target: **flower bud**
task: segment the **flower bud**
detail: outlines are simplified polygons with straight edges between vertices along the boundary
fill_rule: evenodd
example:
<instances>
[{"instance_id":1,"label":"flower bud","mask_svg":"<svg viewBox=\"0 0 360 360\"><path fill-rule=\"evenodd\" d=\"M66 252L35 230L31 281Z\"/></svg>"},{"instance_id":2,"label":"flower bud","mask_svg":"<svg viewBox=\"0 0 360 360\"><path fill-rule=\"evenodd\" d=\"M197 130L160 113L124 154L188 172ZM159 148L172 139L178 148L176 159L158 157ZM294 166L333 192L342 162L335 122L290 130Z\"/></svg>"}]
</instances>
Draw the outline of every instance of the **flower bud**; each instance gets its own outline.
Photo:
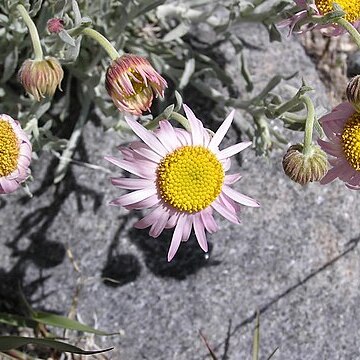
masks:
<instances>
[{"instance_id":1,"label":"flower bud","mask_svg":"<svg viewBox=\"0 0 360 360\"><path fill-rule=\"evenodd\" d=\"M64 20L60 18L52 18L47 21L47 31L48 29L49 33L53 33L57 34L58 33L62 30L64 29Z\"/></svg>"},{"instance_id":2,"label":"flower bud","mask_svg":"<svg viewBox=\"0 0 360 360\"><path fill-rule=\"evenodd\" d=\"M106 73L106 80L105 85L107 90L115 105L119 110L128 112L135 115L140 115L145 111L149 110L155 93L156 96L164 96L164 90L167 86L166 80L161 76L157 72L145 58L131 54L125 54L112 62Z\"/></svg>"},{"instance_id":3,"label":"flower bud","mask_svg":"<svg viewBox=\"0 0 360 360\"><path fill-rule=\"evenodd\" d=\"M351 79L347 86L346 93L348 101L352 104L357 111L360 111L360 75L358 75Z\"/></svg>"},{"instance_id":4,"label":"flower bud","mask_svg":"<svg viewBox=\"0 0 360 360\"><path fill-rule=\"evenodd\" d=\"M61 66L57 59L53 57L47 57L42 60L31 60L29 59L25 60L20 69L18 75L20 81L27 93L33 95L37 101L47 96L53 96L57 87L61 90L61 82L63 78L63 71Z\"/></svg>"},{"instance_id":5,"label":"flower bud","mask_svg":"<svg viewBox=\"0 0 360 360\"><path fill-rule=\"evenodd\" d=\"M308 155L303 154L303 145L301 144L291 145L287 151L282 162L285 174L294 181L302 185L315 181L320 181L327 171L327 158L325 153L318 145L312 145Z\"/></svg>"}]
</instances>

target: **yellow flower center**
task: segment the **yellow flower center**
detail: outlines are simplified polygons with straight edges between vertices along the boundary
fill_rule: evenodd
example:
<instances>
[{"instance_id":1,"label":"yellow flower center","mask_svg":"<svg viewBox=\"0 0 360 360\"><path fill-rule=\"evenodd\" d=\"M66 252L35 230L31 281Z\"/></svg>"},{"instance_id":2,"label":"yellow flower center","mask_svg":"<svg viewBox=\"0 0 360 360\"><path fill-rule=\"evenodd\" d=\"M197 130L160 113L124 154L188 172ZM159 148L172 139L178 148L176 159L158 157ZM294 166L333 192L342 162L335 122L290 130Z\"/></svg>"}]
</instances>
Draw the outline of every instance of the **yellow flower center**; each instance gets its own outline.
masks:
<instances>
[{"instance_id":1,"label":"yellow flower center","mask_svg":"<svg viewBox=\"0 0 360 360\"><path fill-rule=\"evenodd\" d=\"M134 96L143 92L144 88L146 88L144 81L142 77L136 70L130 69L129 71L131 72L136 79L140 81L140 82L135 81L131 76L130 79L132 86L134 90L134 94L127 96L127 98L130 98Z\"/></svg>"},{"instance_id":2,"label":"yellow flower center","mask_svg":"<svg viewBox=\"0 0 360 360\"><path fill-rule=\"evenodd\" d=\"M315 0L315 3L321 14L325 15L326 14L333 11L333 4L336 2L342 8L346 15L345 14L345 19L350 22L354 22L360 19L360 1L358 0L335 0L337 1L329 0Z\"/></svg>"},{"instance_id":3,"label":"yellow flower center","mask_svg":"<svg viewBox=\"0 0 360 360\"><path fill-rule=\"evenodd\" d=\"M11 125L7 121L0 119L0 177L6 176L12 173L17 167L18 160L19 154L19 145L17 137Z\"/></svg>"},{"instance_id":4,"label":"yellow flower center","mask_svg":"<svg viewBox=\"0 0 360 360\"><path fill-rule=\"evenodd\" d=\"M348 162L355 170L360 171L360 113L355 113L346 121L341 137L342 141L342 145L345 156Z\"/></svg>"},{"instance_id":5,"label":"yellow flower center","mask_svg":"<svg viewBox=\"0 0 360 360\"><path fill-rule=\"evenodd\" d=\"M224 179L224 171L221 163L211 151L201 146L184 146L172 152L162 159L157 169L157 183L160 194L163 200L178 210L190 213L197 212L206 208L218 197L221 192Z\"/></svg>"}]
</instances>

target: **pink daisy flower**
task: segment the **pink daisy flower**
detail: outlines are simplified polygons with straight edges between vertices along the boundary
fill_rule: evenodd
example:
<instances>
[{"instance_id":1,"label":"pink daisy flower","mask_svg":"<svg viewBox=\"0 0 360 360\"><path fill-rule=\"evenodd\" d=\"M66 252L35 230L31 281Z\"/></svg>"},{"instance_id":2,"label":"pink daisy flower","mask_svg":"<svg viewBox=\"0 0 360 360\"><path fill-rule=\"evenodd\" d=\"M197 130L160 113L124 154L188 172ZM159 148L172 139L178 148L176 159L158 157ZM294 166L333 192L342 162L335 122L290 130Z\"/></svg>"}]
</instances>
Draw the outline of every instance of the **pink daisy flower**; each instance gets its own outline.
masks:
<instances>
[{"instance_id":1,"label":"pink daisy flower","mask_svg":"<svg viewBox=\"0 0 360 360\"><path fill-rule=\"evenodd\" d=\"M293 16L280 22L277 26L282 27L289 27L289 35L293 32L300 33L311 30L315 28L327 30L326 35L336 36L342 34L347 31L337 24L307 24L305 28L302 28L301 25L305 19L309 16L309 12L313 16L323 16L333 11L333 4L336 3L342 8L345 13L345 19L350 22L357 28L360 24L360 0L308 0L294 0L299 9ZM300 26L300 28L295 28Z\"/></svg>"},{"instance_id":2,"label":"pink daisy flower","mask_svg":"<svg viewBox=\"0 0 360 360\"><path fill-rule=\"evenodd\" d=\"M29 175L29 167L31 159L32 146L26 134L21 128L19 123L6 114L1 114L0 117L0 194L5 194L14 192Z\"/></svg>"},{"instance_id":3,"label":"pink daisy flower","mask_svg":"<svg viewBox=\"0 0 360 360\"><path fill-rule=\"evenodd\" d=\"M240 209L239 204L254 207L260 206L257 201L234 190L231 186L242 177L238 174L224 174L230 169L230 157L250 146L252 142L242 142L219 151L219 145L231 125L235 111L231 112L212 137L202 123L186 105L183 106L191 128L191 132L174 127L166 120L161 121L159 129L154 132L148 130L134 120L127 119L128 124L135 133L143 142L134 142L127 148L119 147L123 156L122 160L112 157L105 157L111 163L137 176L137 178L112 178L112 184L120 188L127 189L132 191L112 201L112 205L123 206L128 209L151 209L146 216L136 223L135 227L142 229L150 227L149 234L153 237L158 237L165 228L175 228L168 254L168 262L174 257L182 241L187 241L193 228L198 242L203 251L208 252L208 246L205 232L213 233L218 230L218 226L213 217L214 210L233 223L239 224L238 213Z\"/></svg>"},{"instance_id":4,"label":"pink daisy flower","mask_svg":"<svg viewBox=\"0 0 360 360\"><path fill-rule=\"evenodd\" d=\"M328 161L332 167L322 179L319 183L326 184L337 178L345 182L347 187L360 191L360 115L349 102L344 102L333 109L331 113L324 116L319 120L329 141L319 139L318 142L322 149L329 155L334 157Z\"/></svg>"}]
</instances>

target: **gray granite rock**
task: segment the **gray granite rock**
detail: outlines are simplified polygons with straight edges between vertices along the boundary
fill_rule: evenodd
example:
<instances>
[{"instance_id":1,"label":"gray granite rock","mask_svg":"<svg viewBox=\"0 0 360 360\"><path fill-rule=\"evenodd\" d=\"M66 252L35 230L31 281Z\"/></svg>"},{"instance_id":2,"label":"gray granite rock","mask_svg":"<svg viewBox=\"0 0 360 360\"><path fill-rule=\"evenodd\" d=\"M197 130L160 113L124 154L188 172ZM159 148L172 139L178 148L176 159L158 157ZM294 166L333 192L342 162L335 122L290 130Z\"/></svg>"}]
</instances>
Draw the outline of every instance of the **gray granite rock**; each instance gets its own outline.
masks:
<instances>
[{"instance_id":1,"label":"gray granite rock","mask_svg":"<svg viewBox=\"0 0 360 360\"><path fill-rule=\"evenodd\" d=\"M94 339L99 347L116 346L109 356L113 359L143 359L170 360L206 359L207 351L199 335L201 329L220 359L250 359L255 310L261 311L261 358L265 360L276 347L280 348L273 359L359 359L360 317L359 312L360 284L358 194L347 189L339 181L323 187L315 183L303 188L289 181L282 172L281 161L284 150L275 150L269 159L256 157L251 150L245 150L240 163L233 161L233 171L239 170L244 177L235 188L261 201L260 209L243 208L241 226L235 226L220 218L221 231L208 237L210 248L209 257L202 253L194 238L183 244L172 263L167 263L166 256L171 237L171 230L156 239L150 238L146 232L131 228L138 215L106 204L121 193L109 184L108 174L72 165L70 173L58 189L49 183L55 162L46 156L33 163L34 182L30 186L36 197L29 200L19 193L1 198L0 223L2 235L0 246L0 304L3 310L19 306L16 296L10 290L18 281L35 308L67 314L79 283L78 313L82 321L109 331L120 331L120 335ZM250 69L260 87L278 71L289 72L298 70L299 74L292 83L299 87L303 75L317 90L317 102L327 107L326 93L311 62L299 44L292 39L280 43L268 44L266 33L259 26L243 25L238 29L259 48L247 50ZM116 155L119 139L115 133L103 131L89 122L85 130L81 147L76 155L79 159L113 169L114 175L120 172L102 160L104 155ZM231 130L225 145L234 144L236 137L235 130ZM71 250L74 261L81 273L77 272L66 253L67 248Z\"/></svg>"}]
</instances>

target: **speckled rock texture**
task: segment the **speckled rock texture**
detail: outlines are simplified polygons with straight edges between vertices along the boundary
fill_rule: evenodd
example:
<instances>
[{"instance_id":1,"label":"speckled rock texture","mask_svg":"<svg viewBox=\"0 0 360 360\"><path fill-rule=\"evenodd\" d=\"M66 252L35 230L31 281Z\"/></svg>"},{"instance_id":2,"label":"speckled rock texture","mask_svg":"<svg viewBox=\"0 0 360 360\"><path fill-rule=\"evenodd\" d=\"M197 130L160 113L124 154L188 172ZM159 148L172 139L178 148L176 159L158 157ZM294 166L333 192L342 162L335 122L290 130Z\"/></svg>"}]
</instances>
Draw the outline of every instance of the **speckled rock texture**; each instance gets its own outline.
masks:
<instances>
[{"instance_id":1,"label":"speckled rock texture","mask_svg":"<svg viewBox=\"0 0 360 360\"><path fill-rule=\"evenodd\" d=\"M208 352L198 333L200 329L221 360L250 359L256 310L260 310L261 332L261 359L266 359L275 348L279 348L273 359L311 360L360 359L359 341L360 337L360 283L358 194L337 181L325 187L314 183L303 188L287 179L282 171L281 162L285 149L274 150L269 159L257 157L249 148L233 162L233 172L240 171L244 177L235 187L240 191L259 200L262 204L260 209L243 208L240 227L218 218L222 230L208 238L211 247L208 257L203 253L193 237L181 247L173 262L167 263L166 256L171 237L171 230L156 239L150 238L147 232L131 228L139 215L107 204L121 193L109 184L109 174L73 165L69 174L57 188L50 181L56 161L45 155L33 163L34 182L29 185L35 197L30 200L20 193L0 198L0 304L2 310L20 309L15 289L19 282L34 307L67 315L78 288L78 314L82 321L111 332L120 331L118 336L96 337L94 341L100 347L115 346L108 356L112 359L191 360L206 359ZM303 76L316 90L316 104L327 107L326 93L311 62L295 39L286 39L281 43L269 43L266 31L258 25L243 24L238 27L246 40L256 46L246 49L246 55L256 86L255 93L276 73L300 72L290 83L299 88ZM89 121L75 158L112 169L115 176L120 171L103 160L104 155L117 155L116 147L121 139L113 132L103 133L102 129ZM222 44L229 71L238 76L231 52ZM224 145L235 144L237 137L235 130L231 129ZM193 101L190 96L184 100L191 106ZM294 133L293 138L301 141L300 135ZM237 122L243 115L238 111ZM70 248L73 260L67 254Z\"/></svg>"}]
</instances>

